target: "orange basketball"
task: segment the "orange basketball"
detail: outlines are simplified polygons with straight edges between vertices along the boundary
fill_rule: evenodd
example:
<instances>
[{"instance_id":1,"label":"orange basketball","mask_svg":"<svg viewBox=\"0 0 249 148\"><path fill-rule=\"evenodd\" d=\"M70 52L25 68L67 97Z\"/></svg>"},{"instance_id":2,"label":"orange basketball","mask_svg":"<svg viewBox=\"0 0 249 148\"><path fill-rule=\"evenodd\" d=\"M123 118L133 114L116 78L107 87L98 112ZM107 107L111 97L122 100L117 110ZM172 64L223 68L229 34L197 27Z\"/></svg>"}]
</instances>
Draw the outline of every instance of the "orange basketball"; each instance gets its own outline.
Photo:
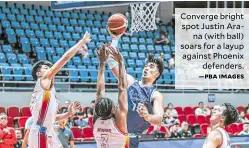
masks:
<instances>
[{"instance_id":1,"label":"orange basketball","mask_svg":"<svg viewBox=\"0 0 249 148\"><path fill-rule=\"evenodd\" d=\"M117 35L121 34L125 32L128 26L128 21L126 17L127 16L122 15L124 14L116 13L118 14L113 14L108 20L107 25L113 34Z\"/></svg>"}]
</instances>

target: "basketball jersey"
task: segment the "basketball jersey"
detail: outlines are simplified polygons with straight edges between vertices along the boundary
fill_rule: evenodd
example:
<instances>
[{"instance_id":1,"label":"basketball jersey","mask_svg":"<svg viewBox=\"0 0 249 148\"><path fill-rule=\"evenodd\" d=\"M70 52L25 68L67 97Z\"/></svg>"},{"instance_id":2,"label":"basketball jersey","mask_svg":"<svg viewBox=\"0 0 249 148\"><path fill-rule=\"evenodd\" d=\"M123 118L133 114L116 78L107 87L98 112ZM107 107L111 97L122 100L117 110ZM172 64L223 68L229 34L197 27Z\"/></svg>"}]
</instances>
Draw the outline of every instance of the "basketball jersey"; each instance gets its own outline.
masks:
<instances>
[{"instance_id":1,"label":"basketball jersey","mask_svg":"<svg viewBox=\"0 0 249 148\"><path fill-rule=\"evenodd\" d=\"M126 134L122 133L116 126L115 123L114 118L111 118L106 120L102 120L99 118L95 121L94 125L94 129L93 132L97 145L98 148L124 148L126 140Z\"/></svg>"},{"instance_id":2,"label":"basketball jersey","mask_svg":"<svg viewBox=\"0 0 249 148\"><path fill-rule=\"evenodd\" d=\"M147 108L149 113L152 114L153 114L153 110L151 97L154 91L155 91L155 87L154 86L150 87L146 86L141 86L138 81L136 81L129 87L127 91L128 95L128 105L127 124L128 131L131 137L132 134L139 135L141 135L143 131L144 131L149 128L150 124L150 123L144 120L144 118L140 117L136 110L139 103L140 103L144 104Z\"/></svg>"},{"instance_id":3,"label":"basketball jersey","mask_svg":"<svg viewBox=\"0 0 249 148\"><path fill-rule=\"evenodd\" d=\"M56 92L53 84L50 90L43 89L40 82L40 79L38 79L31 99L30 108L32 115L33 125L36 125L36 127L42 126L46 128L47 128L48 132L52 132L52 128L54 125L55 120L57 113L58 106L58 102L56 96Z\"/></svg>"},{"instance_id":4,"label":"basketball jersey","mask_svg":"<svg viewBox=\"0 0 249 148\"><path fill-rule=\"evenodd\" d=\"M230 148L231 147L230 144L230 138L228 134L224 129L219 127L220 128L214 129L216 130L221 134L222 138L222 142L220 146L217 148Z\"/></svg>"}]
</instances>

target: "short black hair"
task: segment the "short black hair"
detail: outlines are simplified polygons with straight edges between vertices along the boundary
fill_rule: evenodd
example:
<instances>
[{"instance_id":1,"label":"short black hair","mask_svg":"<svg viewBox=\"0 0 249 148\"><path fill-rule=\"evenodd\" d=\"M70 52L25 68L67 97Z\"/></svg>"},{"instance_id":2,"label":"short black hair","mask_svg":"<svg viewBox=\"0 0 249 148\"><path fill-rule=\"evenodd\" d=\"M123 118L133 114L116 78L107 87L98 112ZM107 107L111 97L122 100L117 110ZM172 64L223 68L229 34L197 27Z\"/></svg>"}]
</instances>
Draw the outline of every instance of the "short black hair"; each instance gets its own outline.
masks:
<instances>
[{"instance_id":1,"label":"short black hair","mask_svg":"<svg viewBox=\"0 0 249 148\"><path fill-rule=\"evenodd\" d=\"M159 70L160 75L157 77L156 81L160 78L163 73L164 69L164 64L162 59L160 58L162 57L156 57L158 58L153 57L153 55L148 54L148 59L146 64L148 64L150 62L157 64L157 66Z\"/></svg>"},{"instance_id":2,"label":"short black hair","mask_svg":"<svg viewBox=\"0 0 249 148\"><path fill-rule=\"evenodd\" d=\"M46 65L50 67L52 67L53 64L51 62L44 60L42 60L37 62L33 65L32 72L32 76L34 80L37 80L37 75L36 74L39 69L40 71L40 69L42 65Z\"/></svg>"},{"instance_id":3,"label":"short black hair","mask_svg":"<svg viewBox=\"0 0 249 148\"><path fill-rule=\"evenodd\" d=\"M223 115L225 118L224 125L226 126L238 121L239 119L239 115L237 109L229 103L225 103L221 106L225 106L226 108L223 113Z\"/></svg>"},{"instance_id":4,"label":"short black hair","mask_svg":"<svg viewBox=\"0 0 249 148\"><path fill-rule=\"evenodd\" d=\"M112 100L109 98L101 98L95 105L94 109L97 116L103 119L105 119L111 115L112 113L113 105L114 105Z\"/></svg>"},{"instance_id":5,"label":"short black hair","mask_svg":"<svg viewBox=\"0 0 249 148\"><path fill-rule=\"evenodd\" d=\"M202 101L197 104L200 105L201 103L204 104Z\"/></svg>"},{"instance_id":6,"label":"short black hair","mask_svg":"<svg viewBox=\"0 0 249 148\"><path fill-rule=\"evenodd\" d=\"M91 103L95 103L95 100L92 100Z\"/></svg>"}]
</instances>

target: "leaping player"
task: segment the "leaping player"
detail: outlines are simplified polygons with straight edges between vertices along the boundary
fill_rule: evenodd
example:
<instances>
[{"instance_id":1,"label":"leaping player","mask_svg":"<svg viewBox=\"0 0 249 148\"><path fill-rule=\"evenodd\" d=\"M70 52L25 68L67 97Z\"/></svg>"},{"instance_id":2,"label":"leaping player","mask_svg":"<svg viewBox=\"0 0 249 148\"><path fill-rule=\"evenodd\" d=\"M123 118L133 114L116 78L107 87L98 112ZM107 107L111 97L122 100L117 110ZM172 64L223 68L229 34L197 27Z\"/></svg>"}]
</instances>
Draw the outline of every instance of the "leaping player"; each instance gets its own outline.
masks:
<instances>
[{"instance_id":1,"label":"leaping player","mask_svg":"<svg viewBox=\"0 0 249 148\"><path fill-rule=\"evenodd\" d=\"M212 116L210 119L211 127L211 131L208 135L206 139L202 148L230 148L230 138L228 134L225 130L224 128L229 125L239 120L239 115L236 108L230 104L228 103L222 104L224 105L214 107L214 108L212 111Z\"/></svg>"},{"instance_id":2,"label":"leaping player","mask_svg":"<svg viewBox=\"0 0 249 148\"><path fill-rule=\"evenodd\" d=\"M138 148L139 144L138 136L142 134L151 124L161 126L161 122L163 118L163 95L158 91L156 89L153 85L160 77L163 74L164 66L163 62L161 58L154 58L153 56L149 56L147 62L144 67L142 75L141 81L134 80L135 78L128 74L126 74L128 87L127 93L128 97L128 105L127 126L130 139L130 148ZM119 67L119 63L109 57L108 62L110 68L111 68L112 72L118 80L120 76ZM118 43L118 39L122 36L122 34L118 35L114 35L107 27L109 34L113 37L112 44L109 48L114 54L117 50L115 49Z\"/></svg>"},{"instance_id":3,"label":"leaping player","mask_svg":"<svg viewBox=\"0 0 249 148\"><path fill-rule=\"evenodd\" d=\"M32 115L32 119L33 123L30 129L28 144L29 148L48 148L48 141L51 141L51 137L53 132L53 128L55 120L62 120L67 118L74 114L80 107L80 102L74 102L71 108L68 113L57 115L58 103L56 97L56 92L54 86L54 77L57 73L67 62L69 60L86 44L90 41L90 35L87 31L82 38L77 44L72 47L53 65L48 61L39 61L33 66L32 73L33 79L38 81L37 82L31 99L30 108Z\"/></svg>"},{"instance_id":4,"label":"leaping player","mask_svg":"<svg viewBox=\"0 0 249 148\"><path fill-rule=\"evenodd\" d=\"M119 63L119 67L118 71L120 72L118 83L118 105L116 110L113 101L109 98L104 98L105 90L105 82L104 75L105 63L109 57L109 53L106 49L104 45L102 45L99 52L97 51L100 64L99 65L97 88L96 104L95 105L93 118L94 130L94 136L97 143L97 148L124 148L126 143L127 137L127 111L128 107L127 96L127 84L124 63L123 58L120 52L113 54L113 58Z\"/></svg>"}]
</instances>

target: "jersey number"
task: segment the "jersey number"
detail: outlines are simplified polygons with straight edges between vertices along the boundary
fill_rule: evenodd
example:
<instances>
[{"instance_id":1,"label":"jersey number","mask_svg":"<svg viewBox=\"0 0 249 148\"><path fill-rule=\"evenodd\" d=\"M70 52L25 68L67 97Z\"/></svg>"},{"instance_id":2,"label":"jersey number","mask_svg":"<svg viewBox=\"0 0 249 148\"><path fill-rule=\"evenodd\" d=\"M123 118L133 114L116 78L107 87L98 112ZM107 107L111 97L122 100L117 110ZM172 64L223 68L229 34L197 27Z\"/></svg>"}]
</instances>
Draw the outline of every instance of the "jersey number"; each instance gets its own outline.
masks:
<instances>
[{"instance_id":1,"label":"jersey number","mask_svg":"<svg viewBox=\"0 0 249 148\"><path fill-rule=\"evenodd\" d=\"M101 134L102 143L101 144L101 148L109 148L108 142L109 136L105 134Z\"/></svg>"}]
</instances>

